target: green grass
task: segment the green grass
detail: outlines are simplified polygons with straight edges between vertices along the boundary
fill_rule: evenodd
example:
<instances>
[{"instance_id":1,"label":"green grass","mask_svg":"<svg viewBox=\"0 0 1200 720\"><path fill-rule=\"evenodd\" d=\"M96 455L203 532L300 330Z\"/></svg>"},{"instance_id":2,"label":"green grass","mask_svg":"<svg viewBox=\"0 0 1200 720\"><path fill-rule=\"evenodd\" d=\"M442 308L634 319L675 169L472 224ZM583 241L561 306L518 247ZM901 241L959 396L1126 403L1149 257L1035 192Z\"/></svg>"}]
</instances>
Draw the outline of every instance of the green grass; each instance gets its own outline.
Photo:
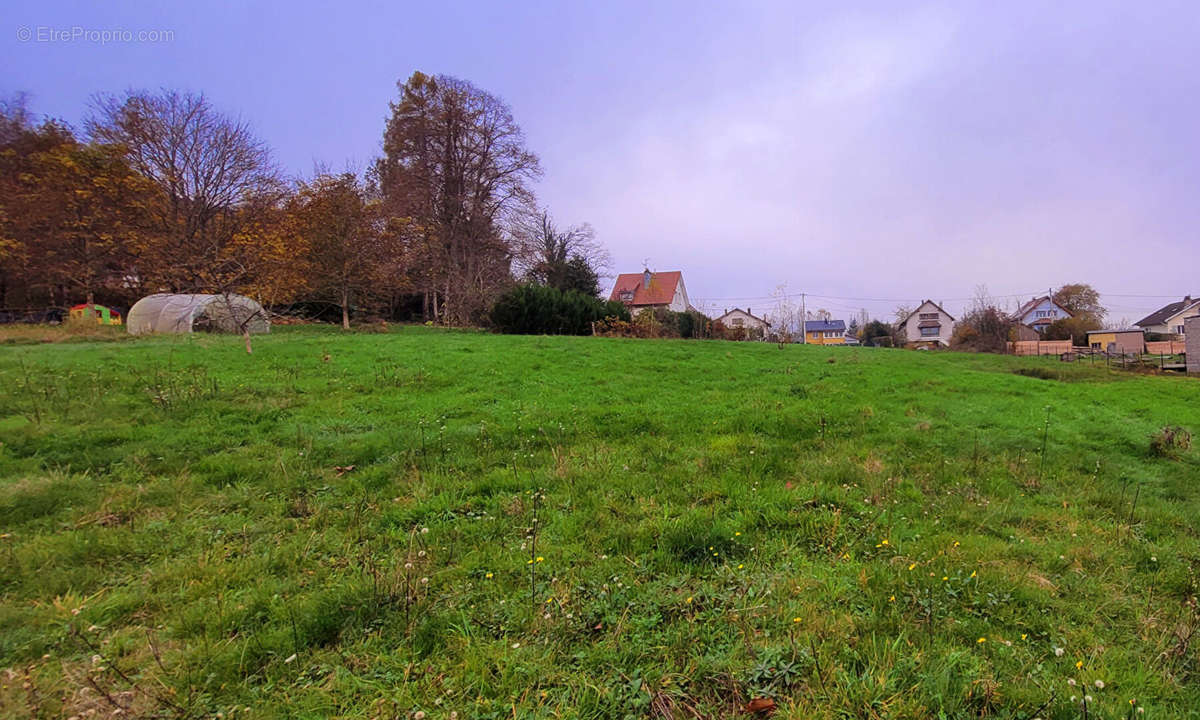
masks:
<instances>
[{"instance_id":1,"label":"green grass","mask_svg":"<svg viewBox=\"0 0 1200 720\"><path fill-rule=\"evenodd\" d=\"M1134 374L1045 359L742 343L499 336L408 327L378 334L281 327L245 355L240 338L204 336L0 348L0 717L63 717L126 707L125 716L326 717L529 718L728 717L754 697L771 697L784 718L1083 718L1076 696L1090 694L1089 718L1125 718L1134 698L1150 718L1200 718L1200 533L1200 450L1154 455L1150 436L1168 424L1200 432L1200 382Z\"/></svg>"}]
</instances>

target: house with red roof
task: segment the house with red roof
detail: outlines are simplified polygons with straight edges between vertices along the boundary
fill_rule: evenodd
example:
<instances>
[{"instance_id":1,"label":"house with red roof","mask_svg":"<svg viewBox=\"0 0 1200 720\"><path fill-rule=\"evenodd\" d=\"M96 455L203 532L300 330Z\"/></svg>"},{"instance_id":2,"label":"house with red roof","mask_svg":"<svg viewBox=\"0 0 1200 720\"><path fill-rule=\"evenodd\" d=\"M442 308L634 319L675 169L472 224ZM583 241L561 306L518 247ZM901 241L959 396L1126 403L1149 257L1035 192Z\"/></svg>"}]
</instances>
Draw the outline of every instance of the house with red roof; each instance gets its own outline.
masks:
<instances>
[{"instance_id":1,"label":"house with red roof","mask_svg":"<svg viewBox=\"0 0 1200 720\"><path fill-rule=\"evenodd\" d=\"M632 315L636 315L644 310L662 308L677 312L685 312L693 309L688 298L681 271L655 272L646 269L641 273L619 274L609 300L621 302L629 308Z\"/></svg>"}]
</instances>

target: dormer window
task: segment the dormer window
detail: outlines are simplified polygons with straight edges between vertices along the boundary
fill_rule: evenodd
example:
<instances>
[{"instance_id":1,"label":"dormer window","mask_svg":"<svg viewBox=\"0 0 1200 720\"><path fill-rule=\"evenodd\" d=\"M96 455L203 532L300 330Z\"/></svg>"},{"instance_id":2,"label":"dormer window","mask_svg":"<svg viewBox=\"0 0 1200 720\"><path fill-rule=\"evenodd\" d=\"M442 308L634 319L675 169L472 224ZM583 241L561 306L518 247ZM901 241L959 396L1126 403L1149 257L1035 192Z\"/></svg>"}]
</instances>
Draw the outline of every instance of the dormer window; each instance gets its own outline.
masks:
<instances>
[{"instance_id":1,"label":"dormer window","mask_svg":"<svg viewBox=\"0 0 1200 720\"><path fill-rule=\"evenodd\" d=\"M622 302L629 303L633 301L634 297L634 293L629 290L624 290L620 292L620 298Z\"/></svg>"}]
</instances>

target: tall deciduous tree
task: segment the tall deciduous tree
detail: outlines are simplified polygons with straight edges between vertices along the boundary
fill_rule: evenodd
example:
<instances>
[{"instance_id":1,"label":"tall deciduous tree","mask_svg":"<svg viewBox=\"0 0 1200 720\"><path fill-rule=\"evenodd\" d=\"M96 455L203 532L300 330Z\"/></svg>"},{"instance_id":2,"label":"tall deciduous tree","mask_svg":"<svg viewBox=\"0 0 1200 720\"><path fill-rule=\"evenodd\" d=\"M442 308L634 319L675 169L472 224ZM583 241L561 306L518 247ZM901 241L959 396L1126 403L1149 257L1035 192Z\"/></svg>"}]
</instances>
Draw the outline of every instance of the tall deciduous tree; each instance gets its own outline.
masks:
<instances>
[{"instance_id":1,"label":"tall deciduous tree","mask_svg":"<svg viewBox=\"0 0 1200 720\"><path fill-rule=\"evenodd\" d=\"M25 291L25 300L44 299L55 305L84 299L91 304L97 291L105 289L107 298L119 298L129 269L130 248L145 230L147 208L152 196L152 186L125 162L120 148L99 143L81 144L67 126L50 120L34 127L22 104L0 108L0 250L5 266L0 283L19 282Z\"/></svg>"},{"instance_id":2,"label":"tall deciduous tree","mask_svg":"<svg viewBox=\"0 0 1200 720\"><path fill-rule=\"evenodd\" d=\"M534 202L529 184L542 174L538 158L526 148L524 135L504 101L460 79L444 75L430 76L417 72L399 86L400 98L393 103L383 141L384 156L375 164L374 177L382 192L388 214L410 220L414 239L408 248L418 272L412 276L424 298L428 315L439 321L464 325L482 320L495 297L511 282L511 264L514 254L512 231L520 213Z\"/></svg>"},{"instance_id":3,"label":"tall deciduous tree","mask_svg":"<svg viewBox=\"0 0 1200 720\"><path fill-rule=\"evenodd\" d=\"M390 241L392 236L383 225L378 202L368 196L367 190L353 173L337 175L320 175L310 183L301 186L296 196L294 215L306 250L304 260L311 271L311 287L315 294L337 303L341 309L343 329L349 329L351 303L375 293L378 289L389 287L388 275L394 275L398 252Z\"/></svg>"},{"instance_id":4,"label":"tall deciduous tree","mask_svg":"<svg viewBox=\"0 0 1200 720\"><path fill-rule=\"evenodd\" d=\"M235 240L260 226L263 216L278 207L282 186L268 149L244 122L226 116L212 106L204 95L168 90L157 93L131 92L122 97L96 97L87 126L92 139L124 148L128 164L155 184L159 195L152 209L157 231L137 250L141 261L138 271L150 282L168 290L232 292L255 282L254 258L247 243Z\"/></svg>"},{"instance_id":5,"label":"tall deciduous tree","mask_svg":"<svg viewBox=\"0 0 1200 720\"><path fill-rule=\"evenodd\" d=\"M1091 329L1099 328L1104 321L1107 312L1100 301L1100 294L1090 285L1083 283L1065 284L1055 291L1053 297L1054 302L1069 311L1074 317L1084 321L1084 325L1095 325Z\"/></svg>"}]
</instances>

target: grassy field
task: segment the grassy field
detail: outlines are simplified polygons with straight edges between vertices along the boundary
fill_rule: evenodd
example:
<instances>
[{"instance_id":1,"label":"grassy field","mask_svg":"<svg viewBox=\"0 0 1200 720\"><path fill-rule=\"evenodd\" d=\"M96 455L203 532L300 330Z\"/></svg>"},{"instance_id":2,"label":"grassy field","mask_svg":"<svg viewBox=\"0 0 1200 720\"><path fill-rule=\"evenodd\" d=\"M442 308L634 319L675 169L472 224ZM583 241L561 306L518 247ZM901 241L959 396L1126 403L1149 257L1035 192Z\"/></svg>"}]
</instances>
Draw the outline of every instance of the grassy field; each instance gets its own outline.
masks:
<instances>
[{"instance_id":1,"label":"grassy field","mask_svg":"<svg viewBox=\"0 0 1200 720\"><path fill-rule=\"evenodd\" d=\"M406 327L386 333L349 333L323 328L280 328L245 355L240 338L207 336L0 346L0 717L143 716L251 718L678 718L735 716L752 700L770 698L783 718L1200 718L1200 449L1154 452L1151 437L1166 425L1200 432L1200 381L1139 375L1033 358L715 342L518 337Z\"/></svg>"}]
</instances>

